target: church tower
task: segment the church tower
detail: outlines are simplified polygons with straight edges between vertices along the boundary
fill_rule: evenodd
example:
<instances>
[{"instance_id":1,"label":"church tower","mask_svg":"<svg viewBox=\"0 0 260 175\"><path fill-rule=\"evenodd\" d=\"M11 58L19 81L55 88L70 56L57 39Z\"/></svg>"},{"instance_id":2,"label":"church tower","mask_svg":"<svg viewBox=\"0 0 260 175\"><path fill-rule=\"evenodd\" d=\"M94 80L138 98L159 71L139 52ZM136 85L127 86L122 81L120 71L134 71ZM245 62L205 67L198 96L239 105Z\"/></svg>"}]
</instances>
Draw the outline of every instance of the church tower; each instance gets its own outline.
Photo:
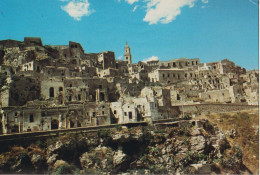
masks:
<instances>
[{"instance_id":1,"label":"church tower","mask_svg":"<svg viewBox=\"0 0 260 175\"><path fill-rule=\"evenodd\" d=\"M124 49L124 58L127 63L128 64L132 64L132 59L130 50L130 46L129 48L127 41L126 44L126 45Z\"/></svg>"}]
</instances>

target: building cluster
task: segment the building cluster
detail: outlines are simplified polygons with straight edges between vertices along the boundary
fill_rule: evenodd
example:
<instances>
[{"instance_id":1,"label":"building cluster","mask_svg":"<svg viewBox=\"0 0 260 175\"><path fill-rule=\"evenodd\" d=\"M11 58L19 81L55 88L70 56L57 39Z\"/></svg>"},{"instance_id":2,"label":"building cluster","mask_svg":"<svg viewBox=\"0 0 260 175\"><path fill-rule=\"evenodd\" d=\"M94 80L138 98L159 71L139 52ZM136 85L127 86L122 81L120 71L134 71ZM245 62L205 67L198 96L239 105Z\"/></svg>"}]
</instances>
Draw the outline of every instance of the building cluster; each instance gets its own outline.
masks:
<instances>
[{"instance_id":1,"label":"building cluster","mask_svg":"<svg viewBox=\"0 0 260 175\"><path fill-rule=\"evenodd\" d=\"M127 43L124 49L124 60L115 60L115 52L107 51L96 53L85 53L80 43L70 41L68 45L57 46L43 45L40 38L25 37L24 41L6 40L0 41L1 103L1 111L0 134L35 131L43 131L55 129L60 129L133 122L144 121L150 122L155 120L178 117L179 113L172 110L172 106L185 105L194 105L204 103L236 103L252 105L258 105L258 70L247 71L226 59L218 62L200 63L200 59L190 59L184 58L167 61L152 61L133 63L130 48Z\"/></svg>"}]
</instances>

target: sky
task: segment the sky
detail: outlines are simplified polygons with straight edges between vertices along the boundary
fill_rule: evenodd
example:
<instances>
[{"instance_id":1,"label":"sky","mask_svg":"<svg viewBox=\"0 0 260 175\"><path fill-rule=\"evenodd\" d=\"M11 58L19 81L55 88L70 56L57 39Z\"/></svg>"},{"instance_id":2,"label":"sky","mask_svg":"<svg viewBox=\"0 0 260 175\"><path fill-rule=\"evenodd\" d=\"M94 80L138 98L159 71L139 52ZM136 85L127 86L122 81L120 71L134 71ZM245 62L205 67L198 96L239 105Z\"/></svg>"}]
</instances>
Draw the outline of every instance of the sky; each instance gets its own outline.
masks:
<instances>
[{"instance_id":1,"label":"sky","mask_svg":"<svg viewBox=\"0 0 260 175\"><path fill-rule=\"evenodd\" d=\"M131 49L132 57L132 62L144 61L157 59L164 61L179 58L200 58L201 63L219 61L226 58L232 61L236 64L247 69L258 69L259 56L258 53L259 26L258 21L259 0L0 0L0 40L10 39L23 41L24 37L42 37L43 44L56 45L68 45L69 41L74 41L80 43L83 47L86 53L96 53L104 51L114 51L117 59L123 59L124 51L124 47L127 41Z\"/></svg>"}]
</instances>

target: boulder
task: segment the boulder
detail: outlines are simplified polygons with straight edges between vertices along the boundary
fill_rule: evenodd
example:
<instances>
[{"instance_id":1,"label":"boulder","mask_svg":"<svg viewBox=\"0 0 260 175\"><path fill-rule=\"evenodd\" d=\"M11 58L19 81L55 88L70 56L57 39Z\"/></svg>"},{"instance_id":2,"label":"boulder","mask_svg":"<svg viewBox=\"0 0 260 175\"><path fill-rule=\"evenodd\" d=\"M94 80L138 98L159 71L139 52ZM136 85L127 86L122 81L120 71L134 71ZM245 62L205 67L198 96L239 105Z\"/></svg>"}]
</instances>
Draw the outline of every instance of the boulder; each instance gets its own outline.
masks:
<instances>
[{"instance_id":1,"label":"boulder","mask_svg":"<svg viewBox=\"0 0 260 175\"><path fill-rule=\"evenodd\" d=\"M54 169L57 169L59 166L64 165L68 165L68 163L66 161L62 160L58 160L54 163L54 167L53 165Z\"/></svg>"},{"instance_id":2,"label":"boulder","mask_svg":"<svg viewBox=\"0 0 260 175\"><path fill-rule=\"evenodd\" d=\"M115 152L113 159L113 162L114 166L117 166L122 164L126 162L127 160L127 155L125 153L124 154L122 150L117 150L119 151Z\"/></svg>"},{"instance_id":3,"label":"boulder","mask_svg":"<svg viewBox=\"0 0 260 175\"><path fill-rule=\"evenodd\" d=\"M34 154L31 156L31 160L33 167L34 165L34 170L35 168L36 172L39 172L43 170L43 171L47 170L45 168L47 167L45 158L41 155L39 154Z\"/></svg>"},{"instance_id":4,"label":"boulder","mask_svg":"<svg viewBox=\"0 0 260 175\"><path fill-rule=\"evenodd\" d=\"M191 150L194 151L203 152L204 149L206 145L206 141L204 137L200 135L201 136L195 136L191 137L190 142L191 146Z\"/></svg>"},{"instance_id":5,"label":"boulder","mask_svg":"<svg viewBox=\"0 0 260 175\"><path fill-rule=\"evenodd\" d=\"M191 132L191 135L194 136L196 136L201 135L201 131L200 128L195 128L197 129L193 129Z\"/></svg>"},{"instance_id":6,"label":"boulder","mask_svg":"<svg viewBox=\"0 0 260 175\"><path fill-rule=\"evenodd\" d=\"M58 154L53 154L47 158L47 164L50 166L52 166L56 161Z\"/></svg>"}]
</instances>

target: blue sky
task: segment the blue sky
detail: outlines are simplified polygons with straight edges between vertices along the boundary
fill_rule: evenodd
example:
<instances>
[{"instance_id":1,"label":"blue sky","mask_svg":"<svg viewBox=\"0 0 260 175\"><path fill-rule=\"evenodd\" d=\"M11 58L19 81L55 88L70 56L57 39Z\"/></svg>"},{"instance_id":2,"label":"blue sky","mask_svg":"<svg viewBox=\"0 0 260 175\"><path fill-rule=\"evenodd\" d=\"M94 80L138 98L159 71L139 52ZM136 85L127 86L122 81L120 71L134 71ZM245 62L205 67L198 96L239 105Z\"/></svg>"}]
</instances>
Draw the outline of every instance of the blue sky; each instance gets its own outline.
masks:
<instances>
[{"instance_id":1,"label":"blue sky","mask_svg":"<svg viewBox=\"0 0 260 175\"><path fill-rule=\"evenodd\" d=\"M258 0L0 0L0 40L8 39L23 40L24 36L41 37L44 44L59 45L67 45L70 40L81 43L86 53L110 50L115 52L117 58L122 58L126 40L131 48L133 60L135 62L146 60L150 58L155 59L159 58L161 61L184 57L191 58L200 58L201 62L206 62L219 61L226 58L247 69L258 69Z\"/></svg>"}]
</instances>

